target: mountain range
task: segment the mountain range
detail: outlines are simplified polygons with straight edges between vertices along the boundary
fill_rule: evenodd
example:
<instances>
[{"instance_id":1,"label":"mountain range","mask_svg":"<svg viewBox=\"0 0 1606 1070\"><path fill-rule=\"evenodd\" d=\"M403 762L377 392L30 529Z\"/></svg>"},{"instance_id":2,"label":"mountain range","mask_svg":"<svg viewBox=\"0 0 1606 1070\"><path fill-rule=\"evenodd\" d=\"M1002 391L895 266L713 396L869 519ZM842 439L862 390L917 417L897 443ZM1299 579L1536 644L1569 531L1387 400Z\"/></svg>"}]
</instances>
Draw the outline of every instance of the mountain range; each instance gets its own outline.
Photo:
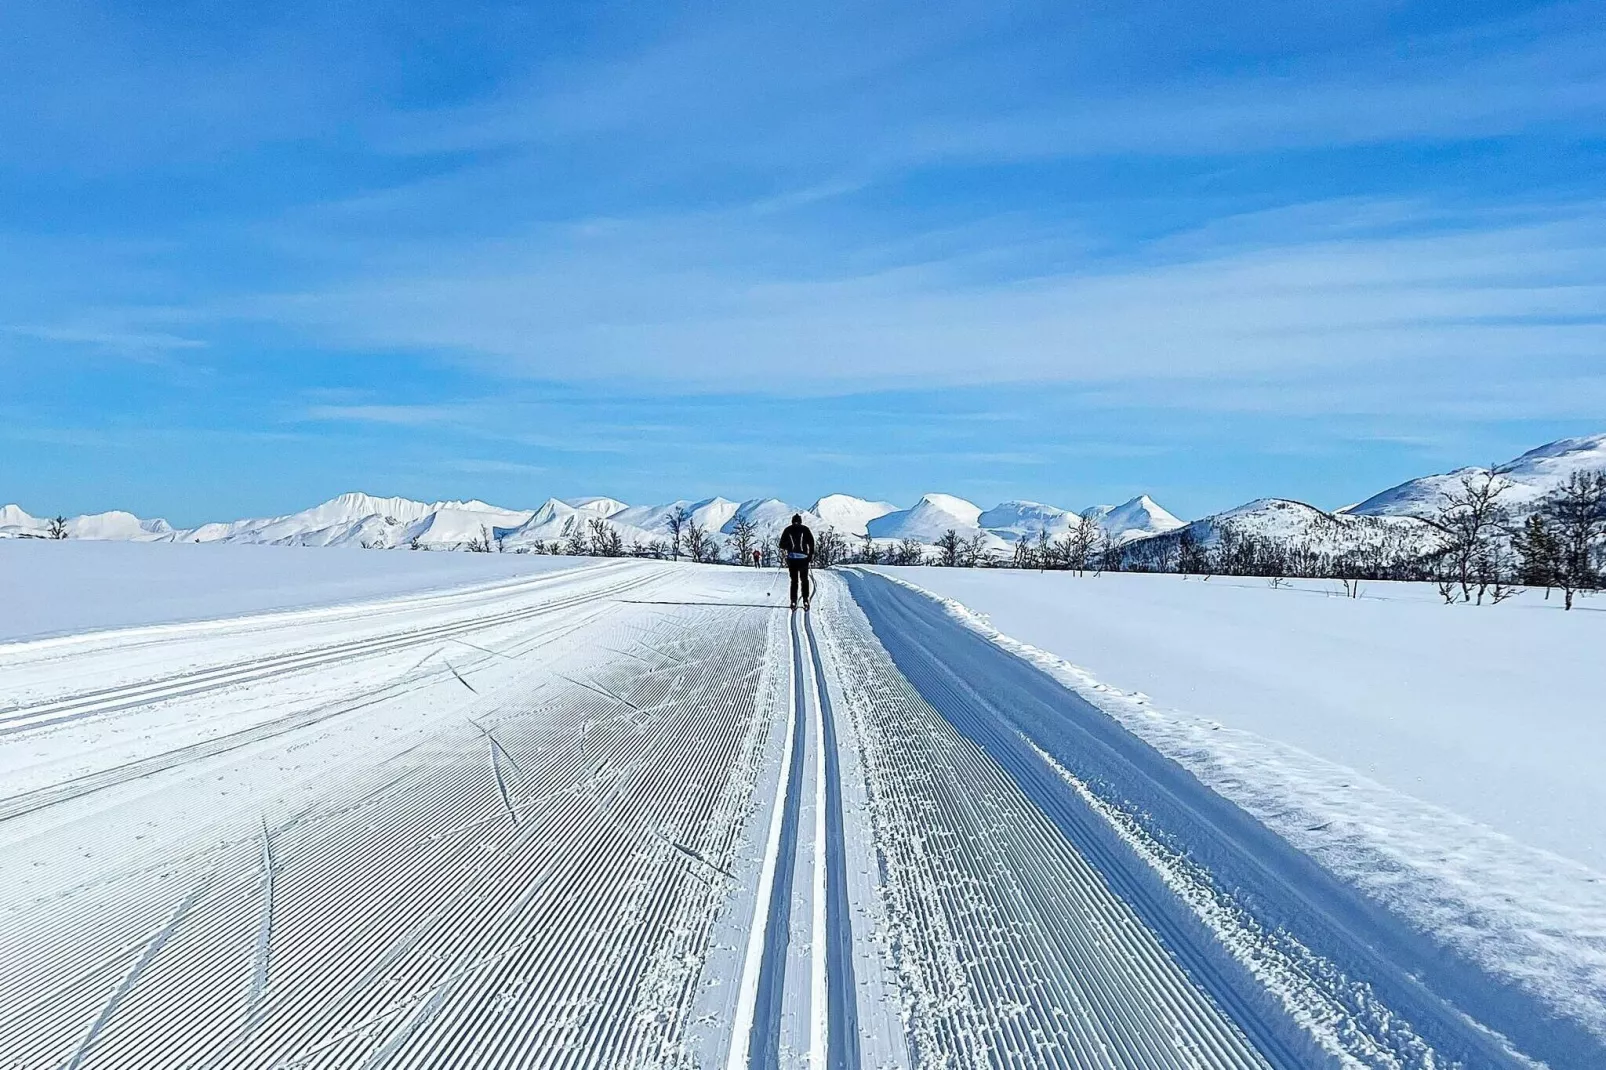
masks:
<instances>
[{"instance_id":1,"label":"mountain range","mask_svg":"<svg viewBox=\"0 0 1606 1070\"><path fill-rule=\"evenodd\" d=\"M1433 547L1440 536L1432 522L1445 494L1465 479L1493 471L1510 485L1502 499L1520 513L1575 471L1606 470L1606 434L1555 441L1490 469L1470 468L1416 478L1332 513L1288 499L1260 499L1186 524L1143 494L1117 506L1099 505L1078 512L1034 501L1008 501L986 509L953 494L929 493L907 508L844 494L826 495L803 509L774 498L735 501L721 497L634 506L610 497L551 498L532 510L506 508L476 500L427 502L351 492L292 515L204 524L188 530L118 511L73 517L64 524L70 538L131 541L459 549L479 540L499 540L505 550L545 549L589 532L597 519L618 533L625 549L669 541L670 515L680 510L703 531L727 542L744 520L759 541L773 540L795 512L818 531L833 529L849 541L868 537L882 546L910 539L929 547L948 531L1000 553L1022 539L1059 538L1087 519L1120 543L1136 545L1145 540L1173 542L1186 533L1203 546L1218 543L1225 532L1301 543L1333 554L1377 545ZM0 508L0 537L45 537L51 523L12 504Z\"/></svg>"},{"instance_id":2,"label":"mountain range","mask_svg":"<svg viewBox=\"0 0 1606 1070\"><path fill-rule=\"evenodd\" d=\"M75 517L65 523L69 538L157 542L234 543L309 546L464 548L475 540L499 540L505 550L548 547L591 532L592 521L599 520L618 533L625 548L669 540L672 514L684 512L687 522L725 541L746 521L758 540L774 540L796 512L816 531L832 529L847 539L869 538L883 544L912 539L929 546L951 528L966 540L979 536L988 548L999 549L1045 530L1053 539L1080 521L1077 513L1036 502L1006 502L987 510L953 495L929 493L908 509L843 494L828 495L803 508L772 498L735 501L721 497L635 506L607 497L549 499L533 510L510 509L475 500L428 502L350 492L295 514L204 524L192 529L177 529L163 520L143 520L128 513L113 512ZM1178 528L1183 523L1144 495L1121 505L1092 507L1086 514L1120 540ZM9 504L0 511L0 537L43 537L51 522Z\"/></svg>"}]
</instances>

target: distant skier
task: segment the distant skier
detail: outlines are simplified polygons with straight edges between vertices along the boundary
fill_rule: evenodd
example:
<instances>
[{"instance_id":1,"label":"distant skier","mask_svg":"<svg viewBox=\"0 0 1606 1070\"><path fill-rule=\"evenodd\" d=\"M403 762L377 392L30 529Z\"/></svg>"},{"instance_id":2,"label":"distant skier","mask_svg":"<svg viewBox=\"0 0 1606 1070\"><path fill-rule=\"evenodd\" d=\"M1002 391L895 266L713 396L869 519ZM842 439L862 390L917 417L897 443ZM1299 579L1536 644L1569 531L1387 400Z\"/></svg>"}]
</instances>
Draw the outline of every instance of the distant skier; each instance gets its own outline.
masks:
<instances>
[{"instance_id":1,"label":"distant skier","mask_svg":"<svg viewBox=\"0 0 1606 1070\"><path fill-rule=\"evenodd\" d=\"M801 514L794 514L791 524L781 533L778 545L789 571L790 579L791 609L796 610L798 603L800 587L805 611L809 608L811 589L809 574L809 566L815 550L815 541L811 530L803 524Z\"/></svg>"}]
</instances>

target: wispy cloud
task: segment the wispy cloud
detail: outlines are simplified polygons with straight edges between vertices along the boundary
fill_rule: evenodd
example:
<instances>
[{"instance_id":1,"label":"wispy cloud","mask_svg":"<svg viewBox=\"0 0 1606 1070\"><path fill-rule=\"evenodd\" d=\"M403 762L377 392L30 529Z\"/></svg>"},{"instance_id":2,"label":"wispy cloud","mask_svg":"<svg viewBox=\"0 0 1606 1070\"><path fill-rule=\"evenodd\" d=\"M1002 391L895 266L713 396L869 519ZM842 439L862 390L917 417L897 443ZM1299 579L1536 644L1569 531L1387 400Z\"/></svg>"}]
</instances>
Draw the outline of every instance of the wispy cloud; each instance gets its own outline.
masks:
<instances>
[{"instance_id":1,"label":"wispy cloud","mask_svg":"<svg viewBox=\"0 0 1606 1070\"><path fill-rule=\"evenodd\" d=\"M444 461L440 466L451 471L472 474L519 475L546 474L551 471L548 466L492 459L464 458Z\"/></svg>"},{"instance_id":2,"label":"wispy cloud","mask_svg":"<svg viewBox=\"0 0 1606 1070\"><path fill-rule=\"evenodd\" d=\"M1022 381L1101 383L1147 380L1274 382L1345 369L1365 369L1368 390L1393 378L1457 382L1468 370L1529 376L1590 359L1606 340L1606 210L1588 204L1524 219L1432 218L1428 226L1378 225L1391 213L1346 203L1288 212L1234 226L1220 224L1069 270L979 280L970 266L985 249L964 249L953 258L843 274L816 262L804 276L763 255L721 256L703 244L708 216L617 225L605 232L527 246L508 242L456 250L435 271L338 285L322 292L256 299L244 313L292 326L326 345L448 353L491 374L563 381L623 381L672 389L773 389L794 368L813 390ZM417 419L416 410L341 406L326 411L351 418ZM750 251L766 241L749 232L732 240Z\"/></svg>"},{"instance_id":3,"label":"wispy cloud","mask_svg":"<svg viewBox=\"0 0 1606 1070\"><path fill-rule=\"evenodd\" d=\"M79 326L35 326L11 325L0 329L12 335L68 345L87 346L110 352L140 355L178 350L191 350L207 348L208 343L202 339L189 338L161 332L119 330Z\"/></svg>"},{"instance_id":4,"label":"wispy cloud","mask_svg":"<svg viewBox=\"0 0 1606 1070\"><path fill-rule=\"evenodd\" d=\"M453 405L349 404L318 404L307 407L301 414L302 419L312 421L384 424L403 426L416 426L460 421L467 411L461 406Z\"/></svg>"}]
</instances>

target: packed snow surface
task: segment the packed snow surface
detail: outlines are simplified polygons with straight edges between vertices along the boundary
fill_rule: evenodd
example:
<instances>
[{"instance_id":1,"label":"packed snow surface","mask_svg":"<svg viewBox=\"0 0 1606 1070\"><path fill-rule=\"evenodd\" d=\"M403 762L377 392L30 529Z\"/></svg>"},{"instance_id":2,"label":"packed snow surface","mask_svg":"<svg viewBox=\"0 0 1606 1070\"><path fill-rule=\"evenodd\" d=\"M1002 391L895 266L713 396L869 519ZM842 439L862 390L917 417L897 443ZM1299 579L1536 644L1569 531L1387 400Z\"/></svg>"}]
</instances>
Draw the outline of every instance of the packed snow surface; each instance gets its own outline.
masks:
<instances>
[{"instance_id":1,"label":"packed snow surface","mask_svg":"<svg viewBox=\"0 0 1606 1070\"><path fill-rule=\"evenodd\" d=\"M85 601L75 632L0 647L0 1052L22 1067L285 1066L851 1067L1166 1070L1361 1067L1531 1069L1485 1021L1562 1067L1606 1052L1606 1040L1536 1016L1413 940L1236 807L1038 668L932 598L870 574L822 575L811 613L782 611L784 572L625 559L566 569L554 558L117 545L97 550L169 555L165 586L214 587L212 613L234 597L210 553L278 560L474 562L477 568L559 568L356 601L304 584L311 608L115 630L120 598ZM1329 837L1409 819L1396 893L1441 905L1456 891L1417 881L1409 852L1442 827L1419 809L1380 807L1376 788L1344 795L1359 815ZM1510 909L1468 923L1465 955L1511 943ZM1487 830L1467 822L1449 877L1488 857ZM71 601L83 570L57 569L40 602ZM1265 754L1240 747L1238 776L1258 777ZM21 544L10 551L86 553L70 542ZM1584 969L1564 1013L1596 990ZM1543 977L1544 956L1526 956L1520 981ZM1524 875L1546 890L1553 873L1540 863ZM1286 781L1308 768L1278 751Z\"/></svg>"},{"instance_id":2,"label":"packed snow surface","mask_svg":"<svg viewBox=\"0 0 1606 1070\"><path fill-rule=\"evenodd\" d=\"M1336 583L1308 581L1274 589L1262 581L1133 574L1077 575L996 570L884 568L874 570L947 599L960 619L1046 670L1348 881L1443 942L1606 1039L1606 779L1600 775L1606 735L1600 696L1606 693L1606 613L1588 607L1568 613L1533 591L1500 606L1444 606L1429 585L1369 583L1359 599L1344 598Z\"/></svg>"},{"instance_id":3,"label":"packed snow surface","mask_svg":"<svg viewBox=\"0 0 1606 1070\"><path fill-rule=\"evenodd\" d=\"M1148 695L1155 704L1288 743L1399 790L1460 813L1516 838L1606 871L1606 783L1598 762L1606 752L1606 720L1597 708L1606 687L1606 603L1565 614L1557 601L1532 592L1497 606L1445 606L1427 584L1367 583L1360 599L1345 599L1333 581L1297 581L1275 590L1261 580L1215 577L1207 581L1170 575L913 568L879 569L984 613L1001 633L1066 659L1112 687Z\"/></svg>"},{"instance_id":4,"label":"packed snow surface","mask_svg":"<svg viewBox=\"0 0 1606 1070\"><path fill-rule=\"evenodd\" d=\"M0 1049L24 1066L380 1066L768 1067L827 1066L1266 1070L1281 1040L1255 1005L1222 1006L1210 963L1185 963L991 758L900 679L839 584L827 579L812 616L776 610L783 574L622 560L587 569L366 605L0 645L7 695L0 716L0 867L0 947L26 949L0 957Z\"/></svg>"},{"instance_id":5,"label":"packed snow surface","mask_svg":"<svg viewBox=\"0 0 1606 1070\"><path fill-rule=\"evenodd\" d=\"M319 552L304 548L230 544L209 545L78 541L0 540L0 587L7 609L0 617L0 642L87 630L208 619L361 600L476 584L593 564L591 559L514 554L378 553L357 551Z\"/></svg>"}]
</instances>

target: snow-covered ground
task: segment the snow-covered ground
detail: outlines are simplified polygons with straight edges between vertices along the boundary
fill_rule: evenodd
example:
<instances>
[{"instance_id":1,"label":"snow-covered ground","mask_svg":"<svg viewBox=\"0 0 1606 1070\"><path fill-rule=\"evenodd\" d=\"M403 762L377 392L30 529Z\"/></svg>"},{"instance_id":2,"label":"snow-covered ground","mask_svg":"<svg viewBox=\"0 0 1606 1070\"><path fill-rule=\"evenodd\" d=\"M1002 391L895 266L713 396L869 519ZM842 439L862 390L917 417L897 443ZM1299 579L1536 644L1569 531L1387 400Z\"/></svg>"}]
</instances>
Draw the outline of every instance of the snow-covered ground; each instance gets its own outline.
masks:
<instances>
[{"instance_id":1,"label":"snow-covered ground","mask_svg":"<svg viewBox=\"0 0 1606 1070\"><path fill-rule=\"evenodd\" d=\"M1606 718L1600 714L1606 683L1606 599L1563 614L1558 601L1531 592L1495 607L1445 606L1428 584L1364 583L1361 599L1345 599L1336 581L1291 581L1279 590L1257 579L1143 574L1108 574L921 568L877 568L983 613L1001 633L1070 661L1104 685L1147 695L1153 704L1264 736L1358 771L1381 784L1464 815L1528 844L1554 851L1606 872Z\"/></svg>"},{"instance_id":2,"label":"snow-covered ground","mask_svg":"<svg viewBox=\"0 0 1606 1070\"><path fill-rule=\"evenodd\" d=\"M84 602L71 634L0 644L0 1018L0 1055L24 1067L457 1067L996 1068L1523 1070L1603 1065L1600 887L1575 878L1592 872L1274 739L1159 710L993 633L928 595L864 572L823 575L810 613L785 613L782 572L632 559L406 591L363 602L306 580L299 609L217 617L237 594L200 547L125 547L172 555L167 579L132 600L172 585L211 594L201 620L109 629L123 608L107 599ZM308 557L389 567L447 555L321 551ZM34 577L47 603L82 590L71 568ZM1431 931L1438 945L1405 928L1427 908ZM454 555L447 560L487 568L494 555Z\"/></svg>"},{"instance_id":3,"label":"snow-covered ground","mask_svg":"<svg viewBox=\"0 0 1606 1070\"><path fill-rule=\"evenodd\" d=\"M954 616L1042 667L1310 855L1415 924L1601 1032L1606 1031L1606 721L1600 714L1606 689L1606 604L1565 613L1532 591L1500 606L1444 606L1429 585L1367 583L1360 599L1346 599L1333 581L1297 581L1277 590L1258 580L1130 574L1086 575L989 570L880 568L879 572L951 600Z\"/></svg>"},{"instance_id":4,"label":"snow-covered ground","mask_svg":"<svg viewBox=\"0 0 1606 1070\"><path fill-rule=\"evenodd\" d=\"M103 541L0 539L0 595L6 610L0 617L0 642L90 630L219 618L431 591L595 564L595 560L532 555L413 552L374 552L233 544L132 543Z\"/></svg>"}]
</instances>

